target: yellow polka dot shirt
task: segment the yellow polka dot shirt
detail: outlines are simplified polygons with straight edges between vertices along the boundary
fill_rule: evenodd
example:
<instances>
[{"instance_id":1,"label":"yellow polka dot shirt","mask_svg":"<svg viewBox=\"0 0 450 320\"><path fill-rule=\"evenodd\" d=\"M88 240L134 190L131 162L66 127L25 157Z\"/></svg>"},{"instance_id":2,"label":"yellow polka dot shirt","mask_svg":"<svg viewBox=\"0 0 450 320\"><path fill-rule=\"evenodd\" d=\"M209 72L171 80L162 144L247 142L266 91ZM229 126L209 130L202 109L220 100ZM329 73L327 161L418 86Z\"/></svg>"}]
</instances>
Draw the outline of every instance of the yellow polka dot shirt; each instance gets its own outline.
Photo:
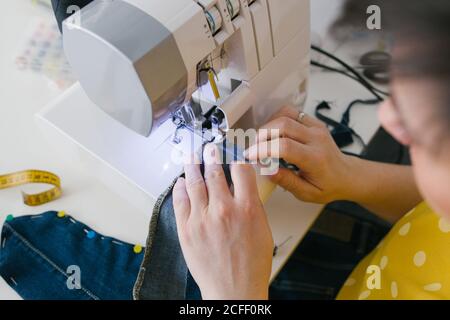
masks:
<instances>
[{"instance_id":1,"label":"yellow polka dot shirt","mask_svg":"<svg viewBox=\"0 0 450 320\"><path fill-rule=\"evenodd\" d=\"M450 223L437 215L425 203L423 203L406 215L398 222L375 250L370 254L356 267L336 298L345 300L364 299L384 300L391 299L450 299Z\"/></svg>"}]
</instances>

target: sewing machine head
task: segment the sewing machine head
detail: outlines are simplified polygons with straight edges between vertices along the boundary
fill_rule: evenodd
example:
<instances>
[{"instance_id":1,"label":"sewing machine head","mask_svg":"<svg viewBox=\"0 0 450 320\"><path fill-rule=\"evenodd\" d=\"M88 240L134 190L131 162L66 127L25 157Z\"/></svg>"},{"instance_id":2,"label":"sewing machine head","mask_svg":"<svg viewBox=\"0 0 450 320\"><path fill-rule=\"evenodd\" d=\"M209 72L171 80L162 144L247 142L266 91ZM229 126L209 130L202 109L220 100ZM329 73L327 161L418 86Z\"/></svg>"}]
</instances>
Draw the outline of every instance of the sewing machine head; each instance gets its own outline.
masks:
<instances>
[{"instance_id":1,"label":"sewing machine head","mask_svg":"<svg viewBox=\"0 0 450 320\"><path fill-rule=\"evenodd\" d=\"M309 65L310 28L309 23L309 0L95 0L63 22L63 39L65 53L79 82L46 108L40 117L51 137L61 136L60 150L75 146L87 160L87 168L119 193L137 203L142 203L141 191L155 200L183 170L183 164L175 161L200 150L205 143L221 141L232 136L232 129L253 129L264 123L281 105L290 104L301 108L306 94Z\"/></svg>"},{"instance_id":2,"label":"sewing machine head","mask_svg":"<svg viewBox=\"0 0 450 320\"><path fill-rule=\"evenodd\" d=\"M95 1L67 20L63 24L64 46L67 57L85 92L94 103L115 119L127 127L144 136L154 133L164 121L173 121L177 128L187 128L205 133L205 140L221 139L227 129L226 116L218 106L220 93L231 92L231 80L228 75L229 88L217 88L216 76L226 67L227 55L224 48L226 40L234 31L223 33L220 39L214 37L223 29L223 14L230 21L238 15L241 8L241 2L237 0L225 1L228 5L221 15L216 1L205 1L197 3L192 0L177 0L167 1L155 0L118 0L114 1ZM214 137L209 129L215 129ZM245 79L232 79L238 82ZM174 141L178 138L175 132Z\"/></svg>"}]
</instances>

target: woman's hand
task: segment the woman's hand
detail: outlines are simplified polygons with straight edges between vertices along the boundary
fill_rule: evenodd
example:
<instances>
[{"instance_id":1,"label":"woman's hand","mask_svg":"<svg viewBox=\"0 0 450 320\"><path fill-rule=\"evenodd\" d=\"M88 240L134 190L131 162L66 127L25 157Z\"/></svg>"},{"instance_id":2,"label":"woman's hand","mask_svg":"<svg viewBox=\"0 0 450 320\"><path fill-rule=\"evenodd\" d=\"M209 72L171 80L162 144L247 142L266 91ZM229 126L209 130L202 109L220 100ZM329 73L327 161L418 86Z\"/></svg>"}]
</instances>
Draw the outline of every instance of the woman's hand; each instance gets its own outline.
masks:
<instances>
[{"instance_id":1,"label":"woman's hand","mask_svg":"<svg viewBox=\"0 0 450 320\"><path fill-rule=\"evenodd\" d=\"M344 200L349 198L349 186L352 180L352 165L354 158L343 154L336 145L326 126L318 120L309 116L305 116L300 124L299 119L299 112L291 107L284 107L272 117L271 121L262 127L258 136L257 144L249 148L245 154L247 159L254 161L270 158L279 158L297 166L301 171L298 175L290 170L281 168L272 178L274 182L295 195L298 199L309 202L326 203L337 200ZM279 143L279 154L271 154L271 143ZM279 136L271 136L266 133L279 128Z\"/></svg>"},{"instance_id":2,"label":"woman's hand","mask_svg":"<svg viewBox=\"0 0 450 320\"><path fill-rule=\"evenodd\" d=\"M203 299L267 299L274 244L266 215L258 195L255 172L251 165L245 164L231 164L231 174L233 182L233 194L228 186L220 161L218 149L215 145L208 145L205 149L205 179L203 179L199 166L190 164L185 167L186 179L180 178L174 187L173 199L179 237L184 256L190 271L200 288Z\"/></svg>"}]
</instances>

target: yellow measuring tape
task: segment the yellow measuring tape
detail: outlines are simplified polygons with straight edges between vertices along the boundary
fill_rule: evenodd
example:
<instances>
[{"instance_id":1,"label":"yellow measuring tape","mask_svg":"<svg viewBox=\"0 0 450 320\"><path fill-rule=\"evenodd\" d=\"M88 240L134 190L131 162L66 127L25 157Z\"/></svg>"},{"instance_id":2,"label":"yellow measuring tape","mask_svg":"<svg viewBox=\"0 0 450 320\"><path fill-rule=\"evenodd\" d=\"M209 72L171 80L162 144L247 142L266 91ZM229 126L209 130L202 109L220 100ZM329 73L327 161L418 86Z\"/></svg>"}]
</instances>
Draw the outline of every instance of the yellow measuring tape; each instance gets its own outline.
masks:
<instances>
[{"instance_id":1,"label":"yellow measuring tape","mask_svg":"<svg viewBox=\"0 0 450 320\"><path fill-rule=\"evenodd\" d=\"M54 200L60 197L62 193L60 178L56 175L50 172L38 170L27 170L4 175L0 175L0 190L30 183L41 183L53 185L55 188L36 194L27 194L22 191L23 201L27 206L38 206Z\"/></svg>"}]
</instances>

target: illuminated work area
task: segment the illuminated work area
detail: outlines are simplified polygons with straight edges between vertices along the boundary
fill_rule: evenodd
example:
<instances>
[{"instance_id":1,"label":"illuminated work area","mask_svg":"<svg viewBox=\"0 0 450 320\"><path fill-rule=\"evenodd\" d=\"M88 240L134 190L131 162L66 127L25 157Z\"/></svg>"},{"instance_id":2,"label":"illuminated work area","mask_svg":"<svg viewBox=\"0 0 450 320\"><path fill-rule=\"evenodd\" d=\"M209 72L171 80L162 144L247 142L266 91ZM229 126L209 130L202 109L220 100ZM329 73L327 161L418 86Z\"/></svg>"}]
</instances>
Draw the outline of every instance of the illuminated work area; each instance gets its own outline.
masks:
<instances>
[{"instance_id":1,"label":"illuminated work area","mask_svg":"<svg viewBox=\"0 0 450 320\"><path fill-rule=\"evenodd\" d=\"M53 300L328 300L450 299L449 265L450 229L449 101L450 65L447 60L450 4L437 0L433 6L418 1L294 0L6 0L0 31L6 50L0 51L0 98L3 106L0 116L0 219L4 220L0 244L0 299ZM174 315L228 314L226 308L206 309L174 304ZM271 314L270 303L246 308L235 305L230 314Z\"/></svg>"}]
</instances>

